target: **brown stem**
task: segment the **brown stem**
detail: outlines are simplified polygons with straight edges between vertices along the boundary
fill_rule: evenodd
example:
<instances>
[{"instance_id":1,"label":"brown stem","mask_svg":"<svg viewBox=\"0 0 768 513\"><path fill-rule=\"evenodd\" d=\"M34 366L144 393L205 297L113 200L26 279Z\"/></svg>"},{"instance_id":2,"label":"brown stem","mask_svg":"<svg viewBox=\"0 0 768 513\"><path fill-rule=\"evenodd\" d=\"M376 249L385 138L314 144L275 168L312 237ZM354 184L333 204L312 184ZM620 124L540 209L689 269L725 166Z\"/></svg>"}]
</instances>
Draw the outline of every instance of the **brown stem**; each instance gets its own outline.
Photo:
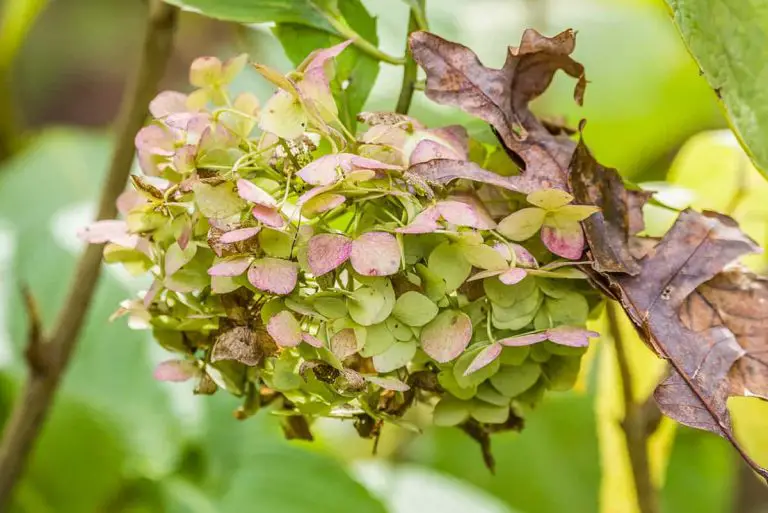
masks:
<instances>
[{"instance_id":1,"label":"brown stem","mask_svg":"<svg viewBox=\"0 0 768 513\"><path fill-rule=\"evenodd\" d=\"M15 405L0 443L0 512L9 510L12 489L22 474L27 457L43 425L60 381L75 347L100 273L103 245L88 245L80 259L66 299L51 333L28 348L28 362L46 361L46 365L30 366L27 380ZM115 201L124 188L131 169L134 152L134 136L144 123L148 104L155 94L172 48L173 33L176 25L177 9L159 0L150 0L145 34L138 71L126 91L116 125L116 145L100 198L97 219L111 219L117 215ZM29 355L29 348L35 353Z\"/></svg>"},{"instance_id":2,"label":"brown stem","mask_svg":"<svg viewBox=\"0 0 768 513\"><path fill-rule=\"evenodd\" d=\"M738 469L735 486L736 489L734 494L731 512L735 513L763 513L768 511L768 488L763 481L758 478L750 467L737 456L734 458Z\"/></svg>"},{"instance_id":3,"label":"brown stem","mask_svg":"<svg viewBox=\"0 0 768 513\"><path fill-rule=\"evenodd\" d=\"M408 29L406 38L405 59L402 84L395 111L401 114L407 114L409 110L414 92L418 71L418 67L411 53L408 38L413 31L420 30L426 30L425 21L420 13L424 13L424 3L422 0L419 10L415 9L411 9L409 16Z\"/></svg>"},{"instance_id":4,"label":"brown stem","mask_svg":"<svg viewBox=\"0 0 768 513\"><path fill-rule=\"evenodd\" d=\"M633 389L632 378L626 353L619 326L618 307L614 301L609 301L606 308L611 338L613 339L617 362L622 386L623 400L625 412L621 425L623 431L631 466L638 504L641 513L660 513L658 491L652 482L648 454L648 439L652 432L648 429L649 421L646 417L649 409L636 401Z\"/></svg>"}]
</instances>

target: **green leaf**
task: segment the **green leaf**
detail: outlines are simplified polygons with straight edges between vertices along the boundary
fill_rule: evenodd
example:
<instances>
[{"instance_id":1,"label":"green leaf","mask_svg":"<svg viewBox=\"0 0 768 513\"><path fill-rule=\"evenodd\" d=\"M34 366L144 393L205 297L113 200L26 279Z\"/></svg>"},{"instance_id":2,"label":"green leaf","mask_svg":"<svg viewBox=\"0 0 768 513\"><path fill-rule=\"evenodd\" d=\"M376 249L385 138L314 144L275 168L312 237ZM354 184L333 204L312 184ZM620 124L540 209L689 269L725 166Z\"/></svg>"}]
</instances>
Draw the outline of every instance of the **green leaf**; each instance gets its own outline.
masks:
<instances>
[{"instance_id":1,"label":"green leaf","mask_svg":"<svg viewBox=\"0 0 768 513\"><path fill-rule=\"evenodd\" d=\"M548 380L548 389L556 391L567 391L573 388L577 380L580 368L581 356L551 356L547 362L543 365L543 372Z\"/></svg>"},{"instance_id":2,"label":"green leaf","mask_svg":"<svg viewBox=\"0 0 768 513\"><path fill-rule=\"evenodd\" d=\"M510 410L509 406L503 406L491 404L481 401L476 400L472 402L470 416L479 422L485 423L498 424L503 423L508 419Z\"/></svg>"},{"instance_id":3,"label":"green leaf","mask_svg":"<svg viewBox=\"0 0 768 513\"><path fill-rule=\"evenodd\" d=\"M470 412L472 405L471 401L463 401L450 396L445 396L436 404L433 413L433 423L438 426L454 426L464 421L469 418Z\"/></svg>"},{"instance_id":4,"label":"green leaf","mask_svg":"<svg viewBox=\"0 0 768 513\"><path fill-rule=\"evenodd\" d=\"M400 341L408 341L413 337L413 333L409 327L394 317L389 317L386 321L386 325L395 338Z\"/></svg>"},{"instance_id":5,"label":"green leaf","mask_svg":"<svg viewBox=\"0 0 768 513\"><path fill-rule=\"evenodd\" d=\"M533 386L538 380L542 370L538 364L529 362L518 366L502 366L500 370L493 376L490 379L491 384L501 393L505 396L512 398L524 392Z\"/></svg>"},{"instance_id":6,"label":"green leaf","mask_svg":"<svg viewBox=\"0 0 768 513\"><path fill-rule=\"evenodd\" d=\"M488 383L479 384L477 391L476 398L490 404L509 407L510 403L510 398L508 398L499 393L495 388Z\"/></svg>"},{"instance_id":7,"label":"green leaf","mask_svg":"<svg viewBox=\"0 0 768 513\"><path fill-rule=\"evenodd\" d=\"M523 241L529 239L538 232L542 225L546 216L547 211L537 207L531 207L519 210L511 214L500 221L497 230L505 236L514 241Z\"/></svg>"},{"instance_id":8,"label":"green leaf","mask_svg":"<svg viewBox=\"0 0 768 513\"><path fill-rule=\"evenodd\" d=\"M199 210L205 217L209 218L224 219L238 214L245 209L247 205L245 201L240 198L234 190L234 184L230 182L226 182L222 184L215 186L200 182L195 182L193 185L194 196Z\"/></svg>"},{"instance_id":9,"label":"green leaf","mask_svg":"<svg viewBox=\"0 0 768 513\"><path fill-rule=\"evenodd\" d=\"M385 323L378 323L367 328L366 333L366 338L364 346L360 351L360 355L364 357L372 357L383 353L389 349L397 341Z\"/></svg>"},{"instance_id":10,"label":"green leaf","mask_svg":"<svg viewBox=\"0 0 768 513\"><path fill-rule=\"evenodd\" d=\"M573 196L566 192L558 189L542 189L529 194L526 199L529 203L543 209L550 211L558 209L574 200Z\"/></svg>"},{"instance_id":11,"label":"green leaf","mask_svg":"<svg viewBox=\"0 0 768 513\"><path fill-rule=\"evenodd\" d=\"M299 100L286 91L280 90L273 95L266 103L259 120L259 128L265 131L287 140L292 140L301 136L307 127L308 119L303 107Z\"/></svg>"},{"instance_id":12,"label":"green leaf","mask_svg":"<svg viewBox=\"0 0 768 513\"><path fill-rule=\"evenodd\" d=\"M764 177L768 177L768 90L764 86L768 74L768 61L763 50L768 46L768 11L763 0L667 0L683 38L710 85L721 98L730 122L742 145Z\"/></svg>"},{"instance_id":13,"label":"green leaf","mask_svg":"<svg viewBox=\"0 0 768 513\"><path fill-rule=\"evenodd\" d=\"M487 270L505 270L510 267L502 255L497 251L491 247L484 244L478 245L462 245L463 254L467 261L475 267Z\"/></svg>"},{"instance_id":14,"label":"green leaf","mask_svg":"<svg viewBox=\"0 0 768 513\"><path fill-rule=\"evenodd\" d=\"M500 364L509 365L519 365L523 363L529 355L530 351L530 346L505 346L499 358Z\"/></svg>"},{"instance_id":15,"label":"green leaf","mask_svg":"<svg viewBox=\"0 0 768 513\"><path fill-rule=\"evenodd\" d=\"M470 365L480 352L486 349L487 345L483 345L464 352L457 360L453 368L453 375L458 385L463 388L468 388L474 385L478 385L496 373L500 367L500 362L498 358L489 364L466 376L464 374Z\"/></svg>"},{"instance_id":16,"label":"green leaf","mask_svg":"<svg viewBox=\"0 0 768 513\"><path fill-rule=\"evenodd\" d=\"M316 311L325 317L331 319L335 319L345 317L347 314L347 310L346 303L342 299L334 297L317 297L313 299L312 304Z\"/></svg>"},{"instance_id":17,"label":"green leaf","mask_svg":"<svg viewBox=\"0 0 768 513\"><path fill-rule=\"evenodd\" d=\"M369 281L370 285L361 287L353 292L351 296L347 298L347 307L350 317L358 323L365 326L383 322L389 316L393 309L395 304L395 298L391 283L388 279L379 278Z\"/></svg>"},{"instance_id":18,"label":"green leaf","mask_svg":"<svg viewBox=\"0 0 768 513\"><path fill-rule=\"evenodd\" d=\"M441 370L438 374L438 382L444 389L457 398L464 400L468 400L475 396L477 389L477 385L472 385L467 387L463 387L458 384L454 375L452 367Z\"/></svg>"},{"instance_id":19,"label":"green leaf","mask_svg":"<svg viewBox=\"0 0 768 513\"><path fill-rule=\"evenodd\" d=\"M447 292L451 292L458 288L468 277L471 271L472 265L468 262L464 256L460 246L457 244L452 244L448 242L444 242L432 251L428 260L428 268L434 274L441 277L445 283Z\"/></svg>"},{"instance_id":20,"label":"green leaf","mask_svg":"<svg viewBox=\"0 0 768 513\"><path fill-rule=\"evenodd\" d=\"M267 22L286 23L295 23L330 31L334 30L323 13L312 0L165 0L169 3L196 11L213 18L243 23L263 23Z\"/></svg>"},{"instance_id":21,"label":"green leaf","mask_svg":"<svg viewBox=\"0 0 768 513\"><path fill-rule=\"evenodd\" d=\"M418 345L415 339L407 342L397 342L393 344L384 352L373 357L373 363L374 367L378 372L383 373L389 372L402 367L411 361L417 351Z\"/></svg>"},{"instance_id":22,"label":"green leaf","mask_svg":"<svg viewBox=\"0 0 768 513\"><path fill-rule=\"evenodd\" d=\"M510 307L538 292L538 286L535 279L531 277L527 277L514 285L504 285L498 278L494 277L483 280L483 284L485 292L489 299L496 305L503 307Z\"/></svg>"},{"instance_id":23,"label":"green leaf","mask_svg":"<svg viewBox=\"0 0 768 513\"><path fill-rule=\"evenodd\" d=\"M414 291L408 291L398 297L393 311L393 315L408 326L414 326L418 327L423 326L432 320L438 314L438 308L436 304L424 295Z\"/></svg>"},{"instance_id":24,"label":"green leaf","mask_svg":"<svg viewBox=\"0 0 768 513\"><path fill-rule=\"evenodd\" d=\"M258 238L260 247L267 255L278 258L290 259L291 249L293 241L292 237L287 233L275 230L268 229L264 229L259 232Z\"/></svg>"},{"instance_id":25,"label":"green leaf","mask_svg":"<svg viewBox=\"0 0 768 513\"><path fill-rule=\"evenodd\" d=\"M335 60L335 75L331 81L331 89L336 100L341 121L354 133L357 113L362 111L375 82L379 71L379 61L364 53L354 46L349 46ZM341 42L345 39L327 31L316 29L301 23L280 23L272 30L283 46L287 56L297 66L304 61L305 57L315 49L330 47ZM339 4L341 13L349 26L362 37L374 45L378 45L378 38L376 28L376 19L369 14L360 0L347 0ZM346 81L347 87L343 87Z\"/></svg>"}]
</instances>

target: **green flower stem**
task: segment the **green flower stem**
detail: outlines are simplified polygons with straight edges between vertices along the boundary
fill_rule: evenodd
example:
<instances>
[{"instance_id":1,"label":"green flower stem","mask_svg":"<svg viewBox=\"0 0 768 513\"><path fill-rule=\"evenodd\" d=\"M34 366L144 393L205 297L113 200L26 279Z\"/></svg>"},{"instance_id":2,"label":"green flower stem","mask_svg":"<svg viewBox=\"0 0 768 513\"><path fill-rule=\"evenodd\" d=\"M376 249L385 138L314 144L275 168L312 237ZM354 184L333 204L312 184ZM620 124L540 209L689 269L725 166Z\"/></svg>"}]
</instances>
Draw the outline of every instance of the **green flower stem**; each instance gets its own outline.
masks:
<instances>
[{"instance_id":1,"label":"green flower stem","mask_svg":"<svg viewBox=\"0 0 768 513\"><path fill-rule=\"evenodd\" d=\"M408 42L408 38L413 31L420 30L426 30L426 20L424 19L423 8L424 2L422 1L419 9L411 9L409 16L408 28L405 47L406 60L404 66L402 83L399 97L397 102L395 112L402 114L407 114L410 108L417 78L418 72L418 67L411 53Z\"/></svg>"},{"instance_id":2,"label":"green flower stem","mask_svg":"<svg viewBox=\"0 0 768 513\"><path fill-rule=\"evenodd\" d=\"M348 26L338 19L327 13L323 13L329 23L342 37L352 40L354 45L364 53L378 60L394 65L404 65L406 61L402 58L394 57L382 51L376 46L369 42Z\"/></svg>"},{"instance_id":3,"label":"green flower stem","mask_svg":"<svg viewBox=\"0 0 768 513\"><path fill-rule=\"evenodd\" d=\"M26 460L45 421L60 382L78 340L100 274L103 245L91 244L86 248L79 261L68 293L53 329L49 334L41 333L36 337L34 329L30 331L26 356L29 369L28 377L15 404L0 444L0 511L8 511L12 497L12 490L23 472ZM115 201L124 188L130 172L134 156L134 136L144 123L150 100L154 97L171 51L177 16L177 9L159 0L151 0L149 6L141 58L137 73L126 91L116 125L116 144L107 177L102 189L98 210L97 220L112 219L117 215Z\"/></svg>"}]
</instances>

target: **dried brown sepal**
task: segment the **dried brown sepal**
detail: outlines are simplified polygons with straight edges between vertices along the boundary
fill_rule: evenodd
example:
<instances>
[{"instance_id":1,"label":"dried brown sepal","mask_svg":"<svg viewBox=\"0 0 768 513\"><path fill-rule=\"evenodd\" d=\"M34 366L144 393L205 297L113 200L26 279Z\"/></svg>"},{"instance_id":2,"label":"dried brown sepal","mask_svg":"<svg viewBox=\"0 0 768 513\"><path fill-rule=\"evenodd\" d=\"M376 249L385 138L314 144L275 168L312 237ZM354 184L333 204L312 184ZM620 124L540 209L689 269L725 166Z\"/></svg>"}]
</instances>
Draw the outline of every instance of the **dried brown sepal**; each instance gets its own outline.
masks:
<instances>
[{"instance_id":1,"label":"dried brown sepal","mask_svg":"<svg viewBox=\"0 0 768 513\"><path fill-rule=\"evenodd\" d=\"M489 431L481 424L473 419L471 419L457 426L466 434L480 445L481 452L485 466L493 474L495 474L496 463L492 451L490 435Z\"/></svg>"},{"instance_id":2,"label":"dried brown sepal","mask_svg":"<svg viewBox=\"0 0 768 513\"><path fill-rule=\"evenodd\" d=\"M410 46L414 59L426 72L427 78L425 92L428 97L438 103L456 106L488 122L494 129L508 152L524 165L525 171L518 181L521 192L529 192L544 188L567 188L568 165L575 145L570 139L552 134L529 109L529 103L547 89L556 71L561 69L578 80L574 94L577 103L581 104L586 83L583 66L570 57L575 45L575 33L569 29L551 39L529 28L524 33L519 47L510 47L506 62L501 69L488 68L482 64L474 52L462 45L450 42L427 32L416 32L410 35Z\"/></svg>"},{"instance_id":3,"label":"dried brown sepal","mask_svg":"<svg viewBox=\"0 0 768 513\"><path fill-rule=\"evenodd\" d=\"M206 373L202 373L196 386L194 390L194 394L201 395L213 395L218 389L218 387L212 378Z\"/></svg>"},{"instance_id":4,"label":"dried brown sepal","mask_svg":"<svg viewBox=\"0 0 768 513\"><path fill-rule=\"evenodd\" d=\"M308 421L304 415L289 415L282 417L281 425L284 435L287 440L294 440L315 441Z\"/></svg>"},{"instance_id":5,"label":"dried brown sepal","mask_svg":"<svg viewBox=\"0 0 768 513\"><path fill-rule=\"evenodd\" d=\"M211 361L231 360L236 361L248 366L255 366L266 356L274 353L276 349L274 342L265 331L259 329L255 330L244 326L236 326L220 333L216 339L211 354Z\"/></svg>"},{"instance_id":6,"label":"dried brown sepal","mask_svg":"<svg viewBox=\"0 0 768 513\"><path fill-rule=\"evenodd\" d=\"M582 136L571 158L569 179L571 191L577 204L596 205L601 210L582 222L592 259L592 267L599 272L619 272L635 275L639 273L640 267L631 247L633 236L644 228L642 208L652 193L627 190L617 170L603 166L596 161L587 147ZM583 121L579 130L584 126Z\"/></svg>"},{"instance_id":7,"label":"dried brown sepal","mask_svg":"<svg viewBox=\"0 0 768 513\"><path fill-rule=\"evenodd\" d=\"M728 378L730 386L728 395L743 396L757 396L768 401L768 308L768 278L760 276L740 268L734 268L725 271L699 286L691 295L687 297L680 310L680 318L684 326L694 332L705 331L714 327L723 326L732 332L736 340L746 353L731 369Z\"/></svg>"},{"instance_id":8,"label":"dried brown sepal","mask_svg":"<svg viewBox=\"0 0 768 513\"><path fill-rule=\"evenodd\" d=\"M656 389L654 396L663 413L685 425L710 431L726 438L755 470L768 479L768 472L757 465L744 451L733 435L726 402L732 386L729 376L732 366L746 353L726 326L716 326L693 332L681 321L680 310L687 298L700 286L720 273L725 266L745 254L758 251L757 245L739 229L733 221L723 216L702 214L685 209L667 235L639 262L640 268L638 275L605 275L626 311L650 346L671 364L670 376Z\"/></svg>"}]
</instances>

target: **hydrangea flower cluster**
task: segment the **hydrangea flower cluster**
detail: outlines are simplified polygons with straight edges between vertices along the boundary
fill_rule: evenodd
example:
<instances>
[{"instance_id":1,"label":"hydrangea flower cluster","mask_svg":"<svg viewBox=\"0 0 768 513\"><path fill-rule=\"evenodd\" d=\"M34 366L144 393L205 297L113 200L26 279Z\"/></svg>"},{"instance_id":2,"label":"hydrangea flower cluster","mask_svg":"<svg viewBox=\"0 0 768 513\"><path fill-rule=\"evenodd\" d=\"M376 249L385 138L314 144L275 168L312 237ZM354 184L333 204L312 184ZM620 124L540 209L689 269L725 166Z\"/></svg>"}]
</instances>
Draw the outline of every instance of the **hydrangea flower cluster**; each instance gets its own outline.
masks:
<instances>
[{"instance_id":1,"label":"hydrangea flower cluster","mask_svg":"<svg viewBox=\"0 0 768 513\"><path fill-rule=\"evenodd\" d=\"M368 128L357 136L341 123L329 84L334 58L348 43L314 52L297 70L285 76L260 64L253 67L278 88L264 106L249 92L231 97L227 86L248 62L244 55L223 63L214 57L196 59L190 70L191 94L164 91L149 105L154 120L135 137L142 174L132 175L132 188L118 199L121 220L96 222L81 233L88 242L105 243L105 262L122 264L134 274L150 274L154 280L142 298L124 302L118 314L129 315L132 326L151 328L158 343L179 356L157 366L155 377L169 381L197 380L196 393L211 394L222 388L245 399L237 415L244 418L267 405L283 416L289 436L305 436L306 421L318 417L352 418L362 436L376 436L385 420L406 425L403 416L417 403L433 406L436 425L473 425L490 430L519 427L520 416L547 391L572 388L592 332L583 329L592 303L588 286L574 264L585 249L580 223L596 209L573 204L569 193L548 188L525 196L484 183L460 180L438 186L408 169L433 159L471 160L493 171L499 149L470 139L462 127L429 128L409 116L391 113L361 113L357 119Z\"/></svg>"}]
</instances>

